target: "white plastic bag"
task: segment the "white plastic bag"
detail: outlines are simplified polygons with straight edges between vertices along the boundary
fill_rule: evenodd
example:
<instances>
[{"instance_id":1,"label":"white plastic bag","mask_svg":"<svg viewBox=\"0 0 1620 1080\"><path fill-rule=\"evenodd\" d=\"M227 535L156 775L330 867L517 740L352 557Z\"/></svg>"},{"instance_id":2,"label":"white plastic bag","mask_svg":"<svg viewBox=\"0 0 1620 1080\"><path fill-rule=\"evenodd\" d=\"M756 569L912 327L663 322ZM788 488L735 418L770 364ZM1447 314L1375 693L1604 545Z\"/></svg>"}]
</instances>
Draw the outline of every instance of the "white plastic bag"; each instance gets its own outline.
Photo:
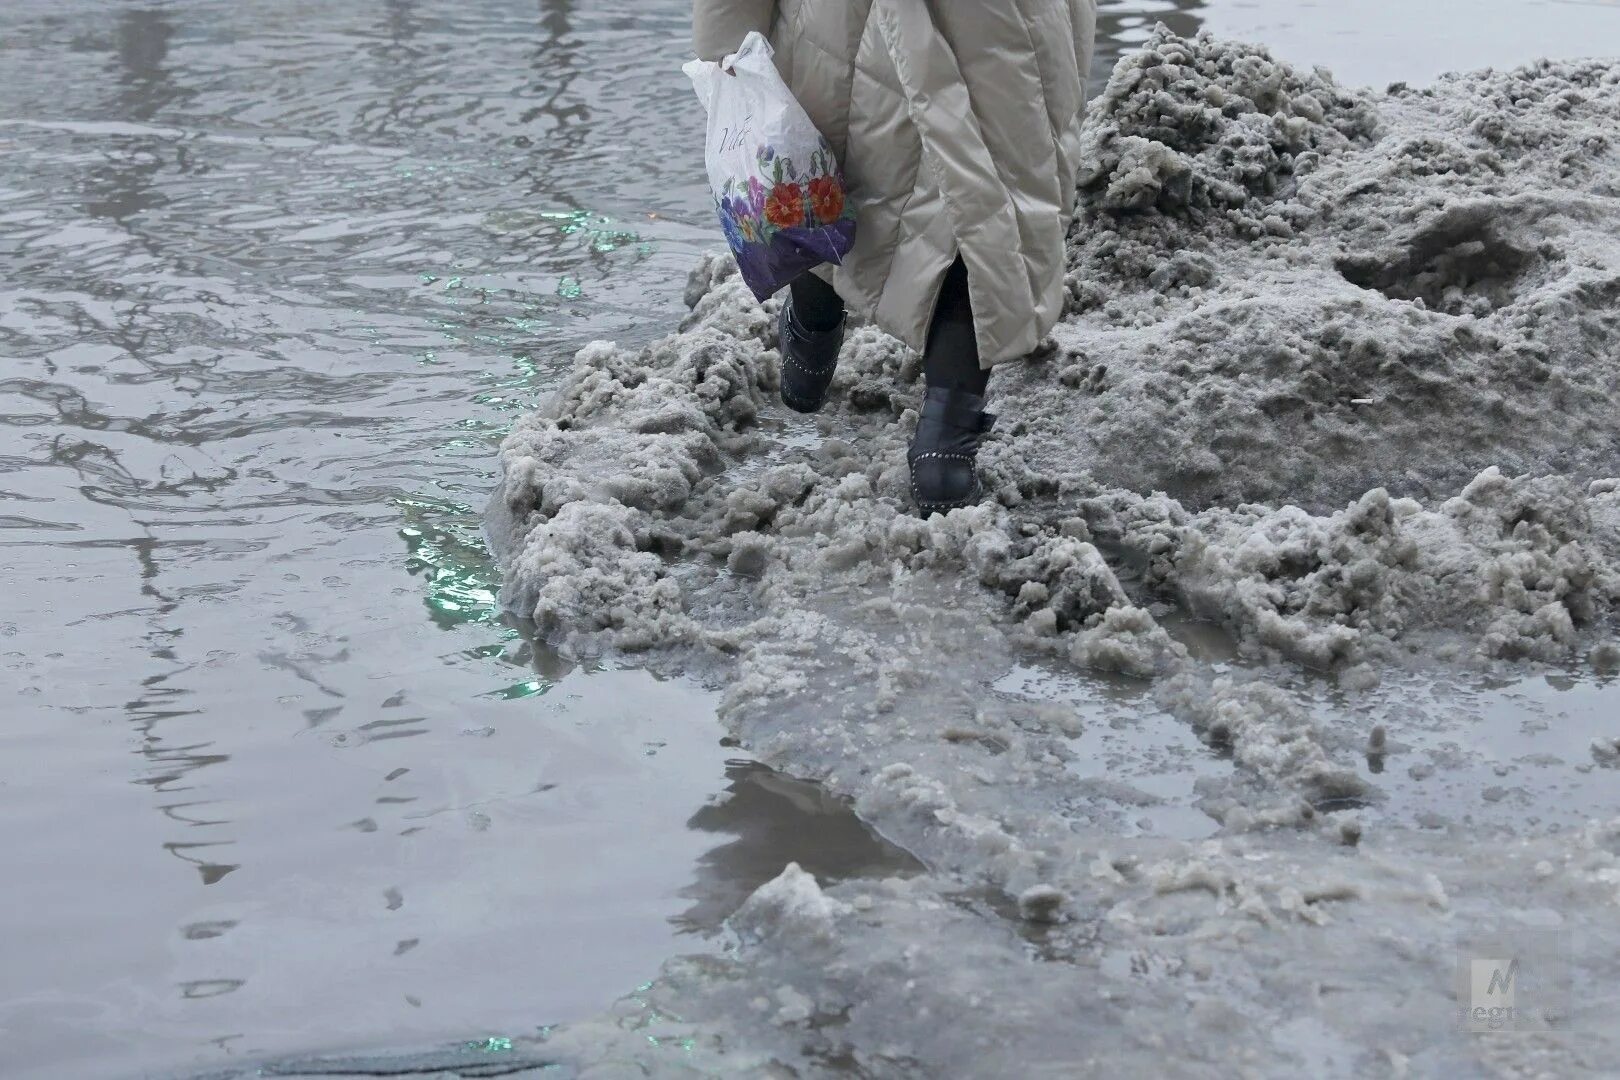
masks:
<instances>
[{"instance_id":1,"label":"white plastic bag","mask_svg":"<svg viewBox=\"0 0 1620 1080\"><path fill-rule=\"evenodd\" d=\"M718 216L743 277L758 299L764 300L807 269L825 263L841 263L854 241L856 224L840 168L831 148L792 94L775 67L769 42L757 32L750 32L738 51L719 64L695 59L683 66L708 114L706 162Z\"/></svg>"}]
</instances>

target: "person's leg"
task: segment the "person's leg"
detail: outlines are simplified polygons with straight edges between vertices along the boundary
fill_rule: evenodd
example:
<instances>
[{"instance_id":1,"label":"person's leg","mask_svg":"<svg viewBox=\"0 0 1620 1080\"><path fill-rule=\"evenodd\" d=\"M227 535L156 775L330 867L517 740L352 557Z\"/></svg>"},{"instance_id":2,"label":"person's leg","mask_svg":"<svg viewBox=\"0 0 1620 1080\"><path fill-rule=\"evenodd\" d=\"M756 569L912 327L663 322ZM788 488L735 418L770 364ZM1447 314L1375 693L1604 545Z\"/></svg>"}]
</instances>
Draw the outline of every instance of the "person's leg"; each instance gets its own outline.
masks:
<instances>
[{"instance_id":1,"label":"person's leg","mask_svg":"<svg viewBox=\"0 0 1620 1080\"><path fill-rule=\"evenodd\" d=\"M922 515L948 511L977 501L981 492L975 464L979 445L995 418L984 410L989 371L980 367L965 266L959 257L947 274L935 307L923 358L926 388L915 435L908 454L913 499Z\"/></svg>"},{"instance_id":2,"label":"person's leg","mask_svg":"<svg viewBox=\"0 0 1620 1080\"><path fill-rule=\"evenodd\" d=\"M785 404L797 411L809 413L818 411L824 403L832 381L843 339L845 305L833 287L814 274L806 272L792 281L789 295L782 303L778 325L781 362L781 395Z\"/></svg>"},{"instance_id":3,"label":"person's leg","mask_svg":"<svg viewBox=\"0 0 1620 1080\"><path fill-rule=\"evenodd\" d=\"M923 357L924 376L928 387L943 387L982 395L988 386L989 370L981 368L965 265L959 256L945 277L930 328Z\"/></svg>"},{"instance_id":4,"label":"person's leg","mask_svg":"<svg viewBox=\"0 0 1620 1080\"><path fill-rule=\"evenodd\" d=\"M792 311L796 321L801 328L812 333L829 331L837 328L845 316L845 304L833 287L815 274L806 271L790 282Z\"/></svg>"}]
</instances>

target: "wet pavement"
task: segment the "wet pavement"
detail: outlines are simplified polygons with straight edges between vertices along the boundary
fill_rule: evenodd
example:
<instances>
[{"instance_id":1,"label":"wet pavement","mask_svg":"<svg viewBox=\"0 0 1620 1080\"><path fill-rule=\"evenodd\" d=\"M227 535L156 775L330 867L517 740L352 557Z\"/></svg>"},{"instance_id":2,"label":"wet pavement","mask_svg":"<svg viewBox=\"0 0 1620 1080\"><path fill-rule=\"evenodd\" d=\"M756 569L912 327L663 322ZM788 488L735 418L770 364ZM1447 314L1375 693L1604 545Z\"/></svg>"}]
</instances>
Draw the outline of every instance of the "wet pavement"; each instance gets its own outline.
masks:
<instances>
[{"instance_id":1,"label":"wet pavement","mask_svg":"<svg viewBox=\"0 0 1620 1080\"><path fill-rule=\"evenodd\" d=\"M914 865L823 793L738 759L720 743L710 690L629 670L569 663L501 621L477 527L496 445L514 417L541 400L585 340L650 338L676 320L688 265L717 241L705 204L697 107L680 73L689 4L384 0L307 6L260 0L153 3L11 0L0 9L0 580L1 854L9 872L0 896L0 1037L7 1077L167 1075L286 1054L514 1033L598 1012L677 952L713 947L708 935L745 894L794 858L822 876L902 872ZM1208 15L1202 3L1104 3L1098 75L1160 17L1186 33ZM1184 732L1163 733L1188 779L1204 768ZM1204 830L1171 778L1174 831ZM1233 24L1271 8L1211 5Z\"/></svg>"}]
</instances>

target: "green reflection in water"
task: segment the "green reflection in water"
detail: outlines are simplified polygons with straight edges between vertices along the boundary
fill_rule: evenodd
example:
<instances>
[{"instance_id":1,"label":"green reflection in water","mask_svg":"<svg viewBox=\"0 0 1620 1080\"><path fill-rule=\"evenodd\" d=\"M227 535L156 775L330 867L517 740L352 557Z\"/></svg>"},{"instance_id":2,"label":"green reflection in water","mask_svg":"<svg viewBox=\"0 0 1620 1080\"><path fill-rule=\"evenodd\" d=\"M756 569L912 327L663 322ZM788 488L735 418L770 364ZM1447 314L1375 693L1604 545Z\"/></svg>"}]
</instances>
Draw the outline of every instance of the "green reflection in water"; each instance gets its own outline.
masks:
<instances>
[{"instance_id":1,"label":"green reflection in water","mask_svg":"<svg viewBox=\"0 0 1620 1080\"><path fill-rule=\"evenodd\" d=\"M617 226L612 218L587 209L574 209L540 212L517 210L494 211L484 218L485 227L496 233L551 232L563 237L578 237L591 252L606 254L622 247L641 244L642 240L637 232Z\"/></svg>"},{"instance_id":2,"label":"green reflection in water","mask_svg":"<svg viewBox=\"0 0 1620 1080\"><path fill-rule=\"evenodd\" d=\"M537 360L532 357L520 354L514 354L511 359L519 374L517 379L501 385L521 385L527 387L532 387L543 377Z\"/></svg>"},{"instance_id":3,"label":"green reflection in water","mask_svg":"<svg viewBox=\"0 0 1620 1080\"><path fill-rule=\"evenodd\" d=\"M552 685L549 681L538 679L530 679L518 682L506 687L488 693L482 696L504 700L515 700L542 695L548 692Z\"/></svg>"},{"instance_id":4,"label":"green reflection in water","mask_svg":"<svg viewBox=\"0 0 1620 1080\"><path fill-rule=\"evenodd\" d=\"M480 696L498 700L517 700L545 694L557 683L550 671L536 672L527 648L511 649L520 632L505 626L498 601L499 573L483 544L481 513L451 496L457 491L486 490L493 482L482 467L494 454L518 412L537 408L539 391L555 380L556 372L543 370L547 354L543 339L557 324L545 315L556 302L517 289L481 287L477 268L456 263L418 274L422 286L434 286L435 301L453 310L453 316L428 320L445 341L439 348L411 353L419 365L439 365L479 358L510 364L471 375L482 387L468 397L476 413L454 422L445 439L429 452L435 457L478 458L480 479L469 487L440 480L429 483L438 493L419 491L393 499L405 518L398 531L407 546L406 571L426 582L424 602L433 623L446 631L475 626L491 636L482 644L456 651L453 658L501 665L504 674L494 688ZM606 228L608 219L582 212L568 215L529 215L529 225L570 235L581 232L599 251L638 241L638 237ZM576 277L564 278L582 292ZM456 475L471 480L464 468Z\"/></svg>"},{"instance_id":5,"label":"green reflection in water","mask_svg":"<svg viewBox=\"0 0 1620 1080\"><path fill-rule=\"evenodd\" d=\"M498 700L516 700L548 694L557 681L535 673L521 647L514 654L510 645L522 636L518 630L503 625L498 599L498 571L483 545L480 516L471 506L450 499L418 494L392 500L403 511L406 522L398 531L407 544L407 571L428 581L424 602L432 621L442 629L453 630L469 626L486 627L496 640L455 652L457 658L498 664L508 670L515 664L523 668L524 678L479 695Z\"/></svg>"},{"instance_id":6,"label":"green reflection in water","mask_svg":"<svg viewBox=\"0 0 1620 1080\"><path fill-rule=\"evenodd\" d=\"M472 449L487 453L487 444L481 440L473 439L452 439L443 444L439 450L435 452L435 456L463 456L446 453L448 451Z\"/></svg>"},{"instance_id":7,"label":"green reflection in water","mask_svg":"<svg viewBox=\"0 0 1620 1080\"><path fill-rule=\"evenodd\" d=\"M640 242L639 234L632 231L613 227L612 219L604 215L597 215L585 209L566 212L554 212L543 214L546 219L558 223L559 232L565 235L581 234L591 250L601 253L611 252L619 247Z\"/></svg>"},{"instance_id":8,"label":"green reflection in water","mask_svg":"<svg viewBox=\"0 0 1620 1080\"><path fill-rule=\"evenodd\" d=\"M394 498L393 502L403 510L406 522L398 531L408 547L407 572L427 578L428 594L425 601L434 622L445 629L467 624L488 624L498 621L496 570L483 545L478 512L467 504L421 495Z\"/></svg>"},{"instance_id":9,"label":"green reflection in water","mask_svg":"<svg viewBox=\"0 0 1620 1080\"><path fill-rule=\"evenodd\" d=\"M540 404L536 399L526 395L513 395L506 393L487 393L477 395L473 398L475 402L486 407L504 412L531 412L538 408Z\"/></svg>"}]
</instances>

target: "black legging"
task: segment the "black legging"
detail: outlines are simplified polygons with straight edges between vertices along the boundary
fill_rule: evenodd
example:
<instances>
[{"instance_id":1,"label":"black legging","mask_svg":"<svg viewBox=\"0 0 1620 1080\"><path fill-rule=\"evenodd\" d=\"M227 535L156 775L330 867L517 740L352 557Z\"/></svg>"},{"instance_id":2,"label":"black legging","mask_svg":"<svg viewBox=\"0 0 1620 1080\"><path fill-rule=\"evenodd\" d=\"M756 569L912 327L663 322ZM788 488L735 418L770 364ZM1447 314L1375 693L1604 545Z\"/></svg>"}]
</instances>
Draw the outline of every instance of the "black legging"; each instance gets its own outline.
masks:
<instances>
[{"instance_id":1,"label":"black legging","mask_svg":"<svg viewBox=\"0 0 1620 1080\"><path fill-rule=\"evenodd\" d=\"M925 380L930 387L944 386L983 395L990 372L980 367L965 265L959 255L944 277L923 355ZM794 316L805 329L813 332L836 327L845 312L843 301L832 287L815 274L804 273L791 283Z\"/></svg>"}]
</instances>

